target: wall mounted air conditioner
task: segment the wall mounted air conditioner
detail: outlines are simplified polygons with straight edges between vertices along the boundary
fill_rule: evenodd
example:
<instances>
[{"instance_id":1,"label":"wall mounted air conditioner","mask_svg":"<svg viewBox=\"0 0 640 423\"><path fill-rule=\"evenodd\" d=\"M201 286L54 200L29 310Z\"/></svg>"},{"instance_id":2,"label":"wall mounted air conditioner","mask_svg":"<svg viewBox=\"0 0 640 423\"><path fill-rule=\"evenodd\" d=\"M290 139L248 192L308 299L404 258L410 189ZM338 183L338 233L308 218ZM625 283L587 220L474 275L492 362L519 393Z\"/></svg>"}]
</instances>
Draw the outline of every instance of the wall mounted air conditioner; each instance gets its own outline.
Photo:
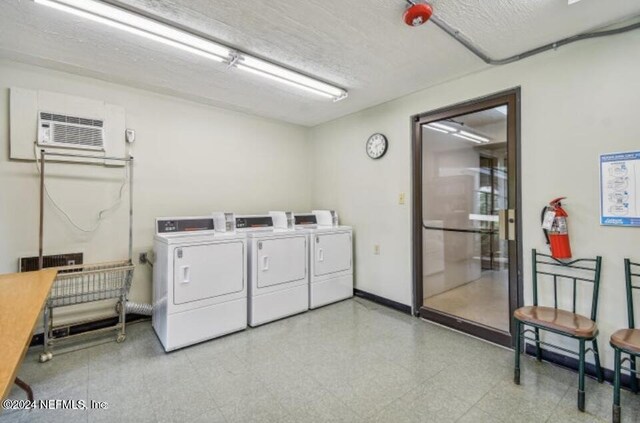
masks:
<instances>
[{"instance_id":1,"label":"wall mounted air conditioner","mask_svg":"<svg viewBox=\"0 0 640 423\"><path fill-rule=\"evenodd\" d=\"M40 111L38 114L38 145L42 147L61 147L99 151L104 151L104 120L91 118L66 115Z\"/></svg>"},{"instance_id":2,"label":"wall mounted air conditioner","mask_svg":"<svg viewBox=\"0 0 640 423\"><path fill-rule=\"evenodd\" d=\"M122 157L126 156L125 129L125 111L123 107L98 100L42 90L16 87L10 87L9 114L10 158L16 160L35 160L39 158L40 149L55 153L64 151L77 153L78 157L64 161L96 164L103 163L110 166L122 166L124 162L85 158L82 156Z\"/></svg>"}]
</instances>

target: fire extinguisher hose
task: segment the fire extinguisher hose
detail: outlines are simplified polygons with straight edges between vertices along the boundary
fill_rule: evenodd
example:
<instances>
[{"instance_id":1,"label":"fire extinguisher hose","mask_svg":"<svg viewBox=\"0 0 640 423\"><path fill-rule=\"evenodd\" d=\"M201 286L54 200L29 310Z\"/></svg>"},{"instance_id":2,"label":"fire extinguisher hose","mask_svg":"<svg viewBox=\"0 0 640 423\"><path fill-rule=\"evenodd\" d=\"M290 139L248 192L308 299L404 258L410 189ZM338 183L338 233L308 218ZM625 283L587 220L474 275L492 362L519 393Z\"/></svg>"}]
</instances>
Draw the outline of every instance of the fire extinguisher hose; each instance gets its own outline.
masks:
<instances>
[{"instance_id":1,"label":"fire extinguisher hose","mask_svg":"<svg viewBox=\"0 0 640 423\"><path fill-rule=\"evenodd\" d=\"M546 240L546 244L549 245L550 245L550 241L549 237L548 232L547 230L543 228L542 230ZM541 213L541 224L545 222L544 221L545 213L547 212L548 208L546 205L542 210Z\"/></svg>"}]
</instances>

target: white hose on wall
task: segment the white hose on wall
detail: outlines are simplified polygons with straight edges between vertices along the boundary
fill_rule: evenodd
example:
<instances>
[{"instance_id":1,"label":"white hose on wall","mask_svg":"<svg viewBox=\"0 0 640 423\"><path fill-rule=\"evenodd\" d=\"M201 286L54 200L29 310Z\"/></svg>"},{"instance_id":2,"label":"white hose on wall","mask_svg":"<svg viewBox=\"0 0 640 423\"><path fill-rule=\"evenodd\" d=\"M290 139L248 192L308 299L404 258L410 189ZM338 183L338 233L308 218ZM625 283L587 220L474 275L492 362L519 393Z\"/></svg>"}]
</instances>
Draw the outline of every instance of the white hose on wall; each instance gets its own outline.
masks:
<instances>
[{"instance_id":1,"label":"white hose on wall","mask_svg":"<svg viewBox=\"0 0 640 423\"><path fill-rule=\"evenodd\" d=\"M138 303L127 301L125 308L125 312L128 314L136 314L140 315L151 316L153 308L151 304Z\"/></svg>"}]
</instances>

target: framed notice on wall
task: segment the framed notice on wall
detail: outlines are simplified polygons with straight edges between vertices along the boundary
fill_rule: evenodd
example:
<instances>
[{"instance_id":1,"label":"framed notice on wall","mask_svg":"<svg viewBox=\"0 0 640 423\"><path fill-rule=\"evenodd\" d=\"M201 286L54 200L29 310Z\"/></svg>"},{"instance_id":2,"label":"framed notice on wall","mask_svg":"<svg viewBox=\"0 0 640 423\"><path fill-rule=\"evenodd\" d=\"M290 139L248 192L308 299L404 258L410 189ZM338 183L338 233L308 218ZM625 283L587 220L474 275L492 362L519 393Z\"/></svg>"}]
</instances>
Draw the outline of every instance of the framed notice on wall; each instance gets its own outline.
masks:
<instances>
[{"instance_id":1,"label":"framed notice on wall","mask_svg":"<svg viewBox=\"0 0 640 423\"><path fill-rule=\"evenodd\" d=\"M600 221L601 225L622 226L640 226L640 198L638 190L640 189L640 152L628 152L605 154L600 156Z\"/></svg>"}]
</instances>

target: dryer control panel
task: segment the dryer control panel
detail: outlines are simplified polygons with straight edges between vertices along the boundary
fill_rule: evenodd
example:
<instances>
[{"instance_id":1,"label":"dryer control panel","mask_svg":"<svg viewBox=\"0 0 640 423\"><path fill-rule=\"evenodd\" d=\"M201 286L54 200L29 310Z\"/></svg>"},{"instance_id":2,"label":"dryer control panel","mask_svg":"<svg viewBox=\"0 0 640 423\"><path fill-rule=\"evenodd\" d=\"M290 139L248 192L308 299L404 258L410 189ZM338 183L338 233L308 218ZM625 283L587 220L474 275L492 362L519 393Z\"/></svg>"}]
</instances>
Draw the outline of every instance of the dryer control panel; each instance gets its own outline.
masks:
<instances>
[{"instance_id":1,"label":"dryer control panel","mask_svg":"<svg viewBox=\"0 0 640 423\"><path fill-rule=\"evenodd\" d=\"M158 234L175 233L186 232L209 231L214 230L214 221L212 217L195 217L191 218L156 218L156 233Z\"/></svg>"},{"instance_id":2,"label":"dryer control panel","mask_svg":"<svg viewBox=\"0 0 640 423\"><path fill-rule=\"evenodd\" d=\"M318 222L315 214L296 214L294 218L295 220L295 225L317 225Z\"/></svg>"},{"instance_id":3,"label":"dryer control panel","mask_svg":"<svg viewBox=\"0 0 640 423\"><path fill-rule=\"evenodd\" d=\"M267 215L262 215L258 216L240 216L236 217L236 229L259 229L261 228L266 229L273 228L273 220L271 216Z\"/></svg>"}]
</instances>

